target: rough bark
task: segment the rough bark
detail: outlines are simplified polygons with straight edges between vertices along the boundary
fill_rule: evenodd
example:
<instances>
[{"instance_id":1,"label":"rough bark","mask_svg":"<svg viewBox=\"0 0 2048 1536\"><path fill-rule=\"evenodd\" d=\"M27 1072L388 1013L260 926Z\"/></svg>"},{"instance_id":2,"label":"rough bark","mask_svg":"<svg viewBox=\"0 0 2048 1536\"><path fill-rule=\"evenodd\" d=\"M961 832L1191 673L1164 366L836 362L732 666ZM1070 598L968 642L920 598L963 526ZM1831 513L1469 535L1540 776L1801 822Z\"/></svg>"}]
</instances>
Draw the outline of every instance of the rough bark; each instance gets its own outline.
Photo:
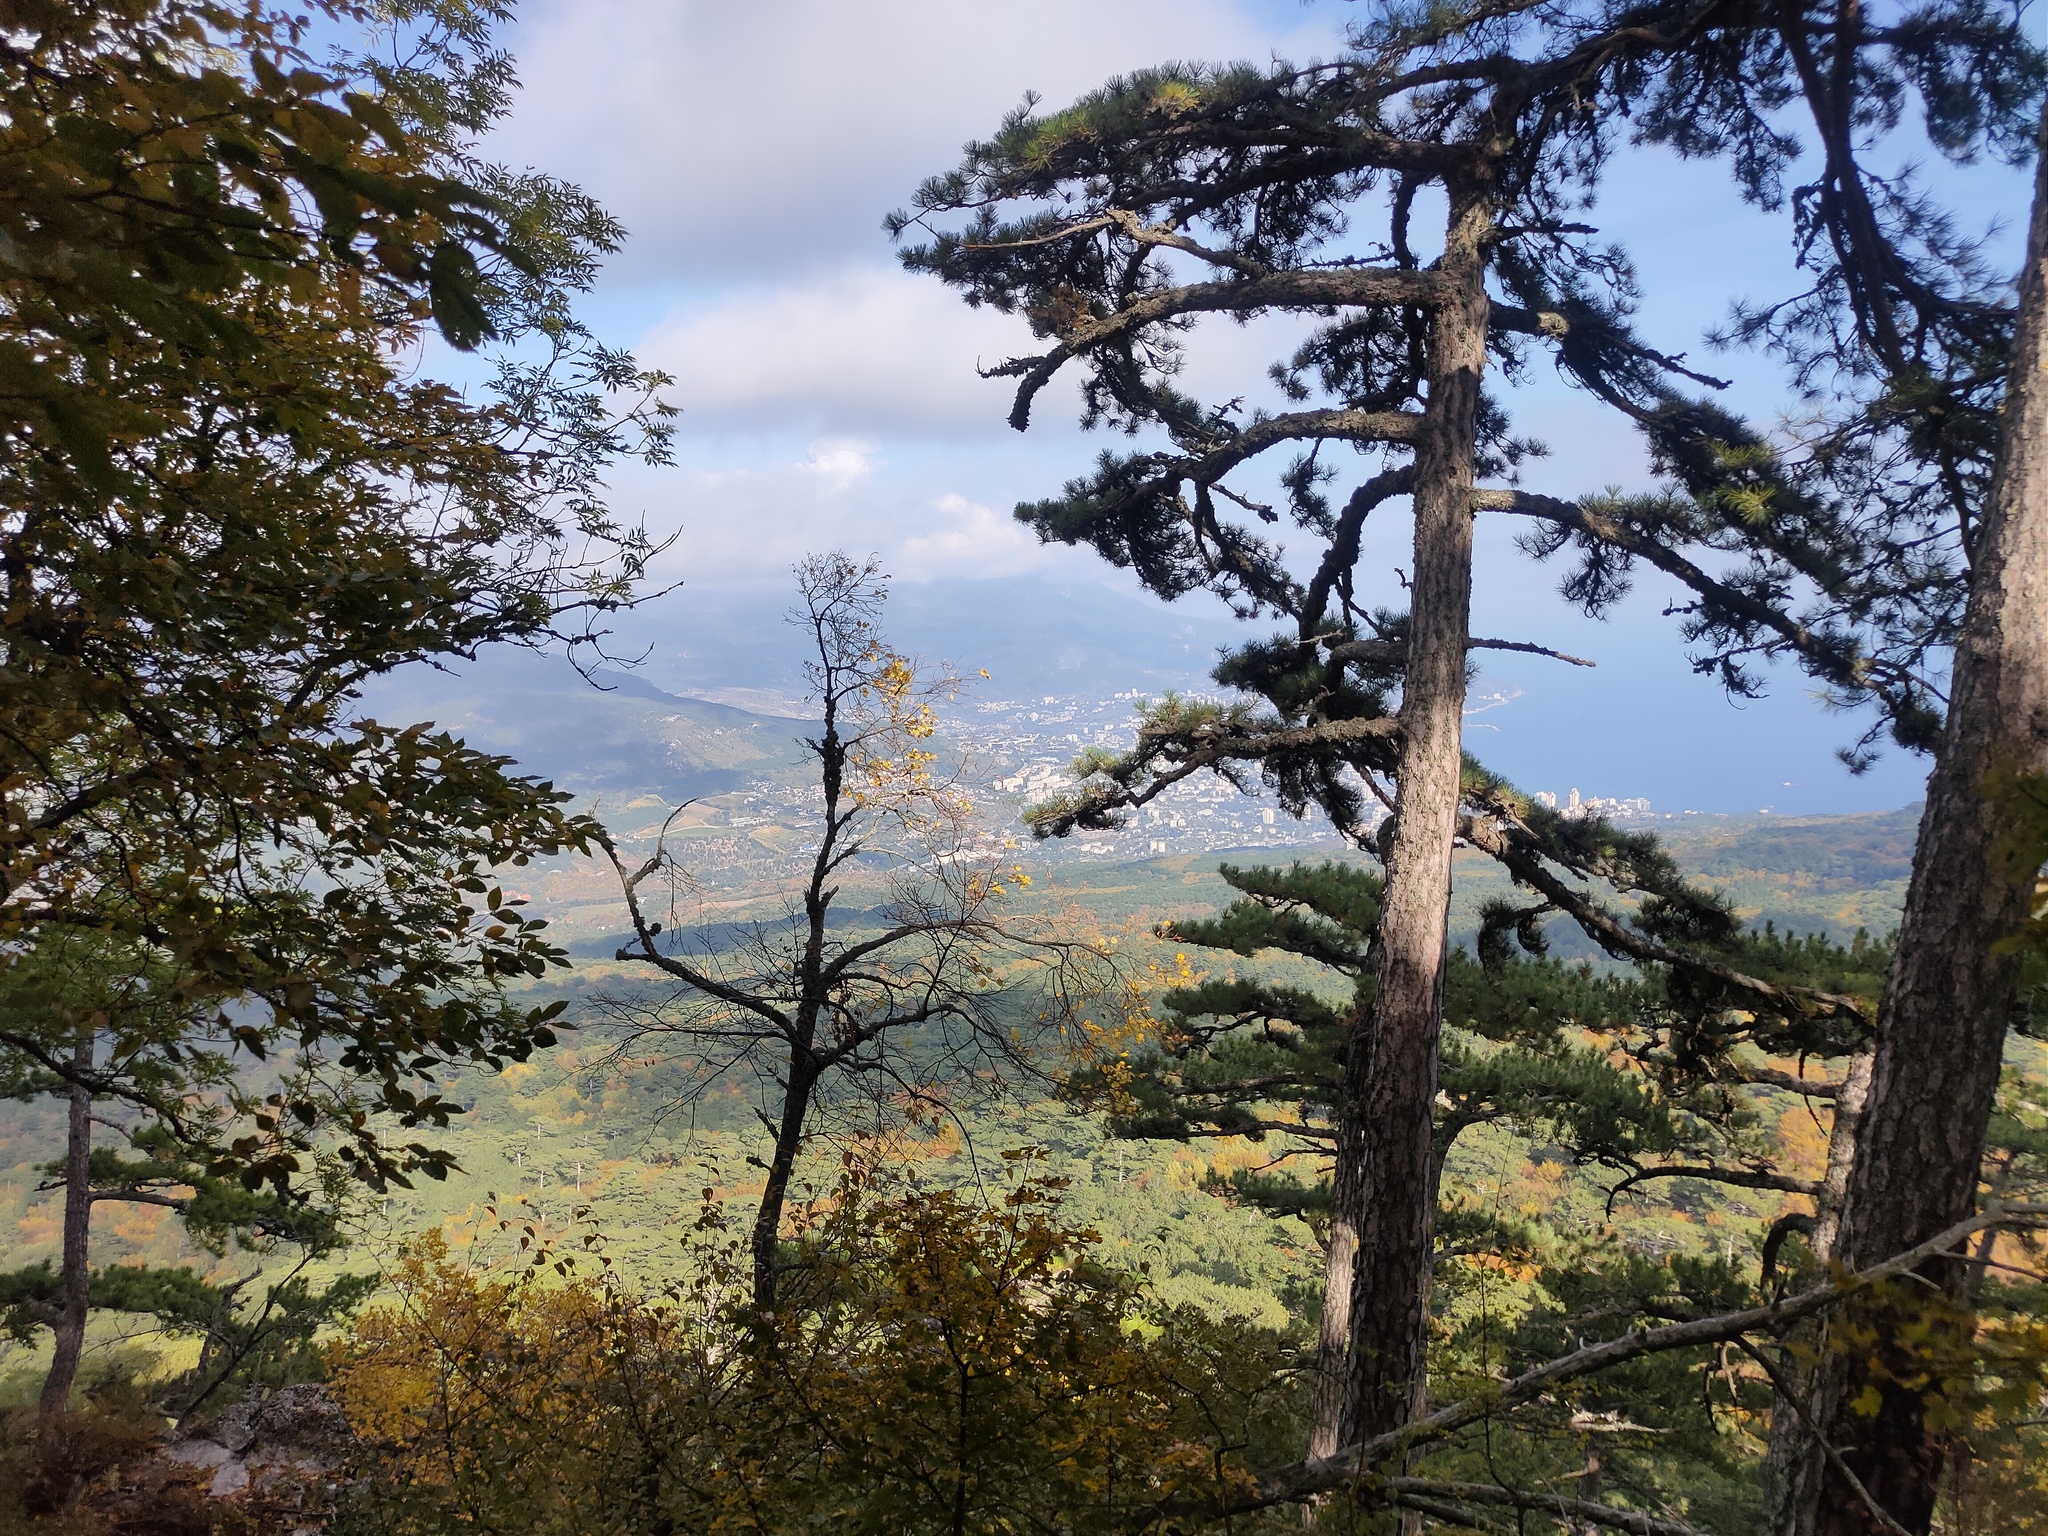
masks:
<instances>
[{"instance_id":1,"label":"rough bark","mask_svg":"<svg viewBox=\"0 0 2048 1536\"><path fill-rule=\"evenodd\" d=\"M1362 1128L1355 1117L1340 1115L1336 1128L1331 1191L1331 1225L1325 1257L1325 1274L1306 1457L1313 1462L1333 1455L1342 1443L1348 1376L1353 1281L1362 1198ZM1350 1050L1361 1053L1366 1049L1369 1018L1355 1022ZM1302 1505L1302 1525L1313 1528L1318 1522L1320 1505L1311 1501Z\"/></svg>"},{"instance_id":2,"label":"rough bark","mask_svg":"<svg viewBox=\"0 0 2048 1536\"><path fill-rule=\"evenodd\" d=\"M2036 771L2048 766L2048 264L2048 158L2037 175L1998 463L1981 527L1940 757L1930 780L1903 920L1879 1020L1870 1089L1844 1203L1837 1257L1854 1268L1911 1248L1973 1208L2018 972L2018 958L1993 951L2028 916L2033 880L2003 867L2000 851L2008 820L1985 783L1994 768ZM1817 1421L1880 1507L1909 1532L1929 1530L1944 1449L1916 1395L1885 1383L1876 1361L1845 1351L1840 1387L1829 1394ZM1884 1527L1826 1466L1812 1530L1827 1536L1861 1536ZM1922 1271L1960 1300L1963 1265L1938 1259ZM1868 1385L1877 1387L1882 1404L1873 1416L1841 1408Z\"/></svg>"},{"instance_id":3,"label":"rough bark","mask_svg":"<svg viewBox=\"0 0 2048 1536\"><path fill-rule=\"evenodd\" d=\"M1774 1536L1792 1536L1812 1529L1822 1490L1824 1456L1809 1426L1820 1402L1830 1399L1840 1386L1824 1352L1825 1324L1817 1321L1798 1329L1795 1340L1801 1347L1787 1359L1787 1375L1799 1392L1798 1406L1781 1401L1775 1405L1765 1467L1766 1530ZM1826 1168L1816 1200L1811 1249L1823 1266L1831 1260L1837 1247L1842 1209L1874 1063L1874 1052L1866 1048L1852 1057L1835 1099ZM1802 1369L1796 1361L1811 1355L1820 1365Z\"/></svg>"},{"instance_id":4,"label":"rough bark","mask_svg":"<svg viewBox=\"0 0 2048 1536\"><path fill-rule=\"evenodd\" d=\"M64 1214L58 1307L52 1363L40 1395L38 1411L45 1418L67 1409L82 1353L89 1308L89 1234L92 1203L89 1175L92 1095L83 1083L75 1080L70 1086L64 1184ZM72 1054L72 1066L82 1077L93 1067L94 1038L90 1029L81 1030Z\"/></svg>"},{"instance_id":5,"label":"rough bark","mask_svg":"<svg viewBox=\"0 0 2048 1536\"><path fill-rule=\"evenodd\" d=\"M1346 1114L1363 1149L1364 1192L1351 1307L1352 1337L1344 1441L1368 1439L1406 1422L1424 1390L1424 1344L1433 1241L1432 1140L1452 852L1458 821L1471 582L1475 429L1489 315L1482 260L1490 204L1470 186L1454 189L1442 269L1450 293L1433 319L1427 410L1416 452L1410 646L1401 708L1402 750L1381 917L1373 1028L1356 1073L1347 1065Z\"/></svg>"},{"instance_id":6,"label":"rough bark","mask_svg":"<svg viewBox=\"0 0 2048 1536\"><path fill-rule=\"evenodd\" d=\"M1346 1371L1351 1323L1352 1291L1360 1219L1361 1127L1345 1116L1338 1129L1332 1177L1332 1218L1327 1250L1310 1433L1306 1455L1313 1460L1333 1455L1341 1443L1347 1379ZM1353 1049L1364 1050L1366 1041L1354 1038Z\"/></svg>"}]
</instances>

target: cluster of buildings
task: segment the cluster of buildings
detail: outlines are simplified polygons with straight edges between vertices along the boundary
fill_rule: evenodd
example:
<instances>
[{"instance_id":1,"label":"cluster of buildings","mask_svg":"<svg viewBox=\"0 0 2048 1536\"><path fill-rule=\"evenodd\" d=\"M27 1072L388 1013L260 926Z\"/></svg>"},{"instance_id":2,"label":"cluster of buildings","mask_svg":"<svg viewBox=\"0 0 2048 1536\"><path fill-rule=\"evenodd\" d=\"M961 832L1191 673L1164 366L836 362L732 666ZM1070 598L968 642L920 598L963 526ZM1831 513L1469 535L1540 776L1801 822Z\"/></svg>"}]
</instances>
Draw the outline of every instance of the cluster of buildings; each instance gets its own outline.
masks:
<instances>
[{"instance_id":1,"label":"cluster of buildings","mask_svg":"<svg viewBox=\"0 0 2048 1536\"><path fill-rule=\"evenodd\" d=\"M1563 802L1553 793L1546 791L1536 792L1532 797L1536 803L1574 819L1602 816L1611 821L1646 820L1655 817L1647 798L1583 798L1575 786Z\"/></svg>"}]
</instances>

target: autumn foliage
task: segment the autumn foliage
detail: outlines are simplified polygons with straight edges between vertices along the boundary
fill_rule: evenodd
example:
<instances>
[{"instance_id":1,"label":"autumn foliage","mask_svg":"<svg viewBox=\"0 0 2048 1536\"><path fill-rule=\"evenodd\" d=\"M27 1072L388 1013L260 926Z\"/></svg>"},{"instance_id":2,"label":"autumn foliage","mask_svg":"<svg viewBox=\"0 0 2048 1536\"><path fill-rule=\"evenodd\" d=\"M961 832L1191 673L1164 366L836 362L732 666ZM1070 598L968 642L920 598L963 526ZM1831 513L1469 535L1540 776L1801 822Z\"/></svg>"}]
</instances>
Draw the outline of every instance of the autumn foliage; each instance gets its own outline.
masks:
<instances>
[{"instance_id":1,"label":"autumn foliage","mask_svg":"<svg viewBox=\"0 0 2048 1536\"><path fill-rule=\"evenodd\" d=\"M1026 1174L997 1206L939 1188L881 1189L862 1171L798 1223L801 1260L779 1310L764 1323L744 1303L743 1265L708 1205L685 1282L642 1295L599 1260L595 1276L545 1249L510 1273L464 1264L435 1236L418 1243L398 1270L394 1303L365 1317L334 1359L336 1389L369 1451L361 1515L378 1532L485 1531L979 1531L1123 1529L1166 1501L1246 1490L1249 1464L1274 1457L1295 1435L1284 1351L1269 1335L1149 1304L1141 1287L1092 1263L1093 1234L1059 1222L1059 1180L1033 1176Z\"/></svg>"}]
</instances>

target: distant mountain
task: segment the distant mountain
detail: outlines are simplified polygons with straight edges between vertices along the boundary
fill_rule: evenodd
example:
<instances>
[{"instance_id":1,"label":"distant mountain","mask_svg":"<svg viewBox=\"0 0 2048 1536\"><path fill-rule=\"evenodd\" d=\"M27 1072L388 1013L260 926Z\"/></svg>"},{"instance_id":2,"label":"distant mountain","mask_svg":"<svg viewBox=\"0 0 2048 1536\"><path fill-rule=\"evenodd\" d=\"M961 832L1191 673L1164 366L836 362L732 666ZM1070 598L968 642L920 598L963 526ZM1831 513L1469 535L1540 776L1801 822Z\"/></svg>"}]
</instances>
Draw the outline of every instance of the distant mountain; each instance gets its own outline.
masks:
<instances>
[{"instance_id":1,"label":"distant mountain","mask_svg":"<svg viewBox=\"0 0 2048 1536\"><path fill-rule=\"evenodd\" d=\"M442 670L421 666L377 682L366 691L365 713L390 721L432 720L480 747L513 756L528 770L579 794L654 794L668 800L727 791L798 767L806 691L804 635L784 620L793 594L769 589L686 588L622 620L614 650L645 659L633 669L605 668L594 686L560 658L501 648ZM974 698L1106 697L1118 691L1202 687L1218 651L1239 628L1226 619L1085 583L988 580L902 587L890 602L883 633L902 650L977 674Z\"/></svg>"},{"instance_id":2,"label":"distant mountain","mask_svg":"<svg viewBox=\"0 0 2048 1536\"><path fill-rule=\"evenodd\" d=\"M1204 686L1221 647L1244 640L1248 627L1235 624L1199 596L1176 606L1098 584L1031 577L903 584L893 592L882 626L887 638L904 651L991 676L986 690L998 697L1051 694L1096 697L1133 689L1153 691ZM672 691L692 695L754 689L759 697L799 699L805 694L803 635L783 620L794 593L771 588L703 589L689 585L620 621L621 645L649 648L643 674Z\"/></svg>"},{"instance_id":3,"label":"distant mountain","mask_svg":"<svg viewBox=\"0 0 2048 1536\"><path fill-rule=\"evenodd\" d=\"M1744 920L1802 932L1820 931L1844 940L1860 927L1880 936L1898 925L1910 873L1922 807L1916 803L1894 811L1841 816L1686 817L1656 828L1673 855L1690 873L1727 895Z\"/></svg>"},{"instance_id":4,"label":"distant mountain","mask_svg":"<svg viewBox=\"0 0 2048 1536\"><path fill-rule=\"evenodd\" d=\"M802 766L802 722L668 693L641 676L602 671L593 686L563 659L523 651L498 650L443 672L421 666L379 681L366 691L363 713L395 724L431 720L477 747L513 757L527 770L579 795L656 794L668 801L740 788L757 778L778 778Z\"/></svg>"},{"instance_id":5,"label":"distant mountain","mask_svg":"<svg viewBox=\"0 0 2048 1536\"><path fill-rule=\"evenodd\" d=\"M1676 855L1700 877L1719 884L1761 877L1795 878L1818 893L1850 891L1905 881L1909 877L1922 807L1916 803L1890 812L1843 816L1765 816L1688 818L1657 830Z\"/></svg>"}]
</instances>

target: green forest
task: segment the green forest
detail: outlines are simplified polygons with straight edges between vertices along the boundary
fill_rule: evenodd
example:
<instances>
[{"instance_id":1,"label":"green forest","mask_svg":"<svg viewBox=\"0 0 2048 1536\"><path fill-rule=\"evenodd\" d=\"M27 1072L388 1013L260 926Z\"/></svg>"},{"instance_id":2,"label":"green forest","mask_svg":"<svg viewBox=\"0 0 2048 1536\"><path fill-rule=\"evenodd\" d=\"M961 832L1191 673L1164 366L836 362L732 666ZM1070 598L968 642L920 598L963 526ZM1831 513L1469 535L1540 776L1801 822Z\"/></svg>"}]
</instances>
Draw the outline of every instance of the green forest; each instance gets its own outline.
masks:
<instances>
[{"instance_id":1,"label":"green forest","mask_svg":"<svg viewBox=\"0 0 2048 1536\"><path fill-rule=\"evenodd\" d=\"M885 444L813 436L806 503L748 517L773 593L731 577L727 406L772 372L859 399L878 376L830 326L667 367L663 323L622 342L636 237L576 178L578 106L521 84L585 46L635 92L621 47L682 37L773 109L773 69L707 13L452 0L130 0L0 7L0 1536L1245 1533L2024 1536L2048 1525L2048 46L2025 0L1758 6L1733 0L1313 0L1321 52L1204 61L1196 8L1098 17L1149 62L993 115L952 151L953 77L832 124L838 143L888 161L909 129L928 176L860 214L919 313L1002 323L1021 348L939 376L904 324L905 368L1042 457L976 450L1015 512L949 533L964 497L899 498L893 554L851 495ZM1904 760L1919 797L1899 809L1697 811L1538 789L1527 740L1477 716L1525 699L1489 667L1597 665L1533 634L1549 610L1668 651L1717 709L1796 705L1825 726L1840 786ZM1702 353L1669 349L1698 319L1600 221L1673 164L1724 189L1784 290L1723 292ZM929 550L1003 572L1020 548L1118 582L979 612L956 660L902 639ZM1713 724L1682 740L1648 698L1553 723L1586 784L1648 759L1796 761ZM763 270L739 193L673 210L676 261ZM1076 602L1191 615L1182 682L1114 617L1062 644ZM691 165L787 164L781 206L816 188L767 119L682 150ZM913 0L788 22L791 121L817 30L898 27Z\"/></svg>"}]
</instances>

